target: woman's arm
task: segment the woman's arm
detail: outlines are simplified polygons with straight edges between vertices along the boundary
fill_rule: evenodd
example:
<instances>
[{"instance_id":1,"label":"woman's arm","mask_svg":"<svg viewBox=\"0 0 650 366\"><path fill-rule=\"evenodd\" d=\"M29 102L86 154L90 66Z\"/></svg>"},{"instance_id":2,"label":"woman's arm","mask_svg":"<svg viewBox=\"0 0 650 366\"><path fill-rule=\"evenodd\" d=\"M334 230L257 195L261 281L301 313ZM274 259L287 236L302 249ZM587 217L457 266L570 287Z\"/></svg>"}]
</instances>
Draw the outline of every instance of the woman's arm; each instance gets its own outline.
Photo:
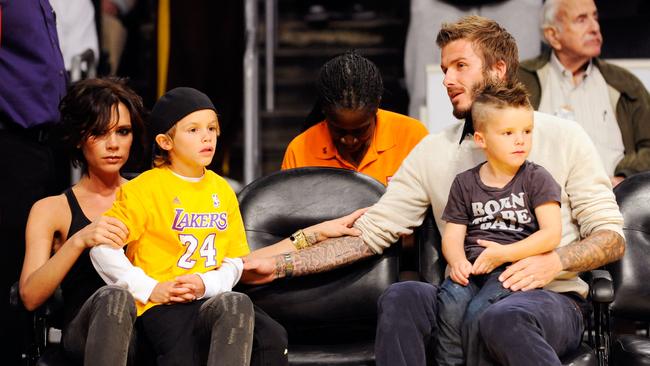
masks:
<instances>
[{"instance_id":1,"label":"woman's arm","mask_svg":"<svg viewBox=\"0 0 650 366\"><path fill-rule=\"evenodd\" d=\"M67 240L55 254L51 257L56 233L61 231L68 215L61 215L63 206L59 197L49 197L35 203L30 212L26 227L26 244L24 261L19 283L20 295L24 305L30 311L35 309L45 302L54 292L84 249L74 240Z\"/></svg>"},{"instance_id":2,"label":"woman's arm","mask_svg":"<svg viewBox=\"0 0 650 366\"><path fill-rule=\"evenodd\" d=\"M26 251L19 284L21 298L27 310L34 310L48 299L60 284L70 269L85 249L101 243L109 243L115 245L122 245L127 233L126 227L119 221L111 218L102 218L88 225L67 239L56 253L52 255L55 234L68 226L71 219L69 215L62 215L63 210L69 210L61 196L45 198L33 205L26 227Z\"/></svg>"},{"instance_id":3,"label":"woman's arm","mask_svg":"<svg viewBox=\"0 0 650 366\"><path fill-rule=\"evenodd\" d=\"M307 241L312 245L320 242L326 239L344 236L358 236L361 234L359 230L352 227L354 223L362 214L366 212L367 208L362 208L340 218L327 221L304 229L303 231ZM297 251L297 249L289 239L286 238L277 243L263 248L255 250L248 255L246 259L253 259L264 258Z\"/></svg>"}]
</instances>

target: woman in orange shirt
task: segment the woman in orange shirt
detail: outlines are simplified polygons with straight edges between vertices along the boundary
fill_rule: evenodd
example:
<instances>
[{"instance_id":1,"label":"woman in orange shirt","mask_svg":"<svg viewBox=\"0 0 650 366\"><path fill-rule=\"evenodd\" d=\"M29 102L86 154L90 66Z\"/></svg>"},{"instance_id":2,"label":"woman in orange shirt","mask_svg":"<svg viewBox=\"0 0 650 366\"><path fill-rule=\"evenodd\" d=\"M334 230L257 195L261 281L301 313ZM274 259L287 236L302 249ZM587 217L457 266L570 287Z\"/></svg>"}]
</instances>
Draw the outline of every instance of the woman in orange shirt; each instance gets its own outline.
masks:
<instances>
[{"instance_id":1,"label":"woman in orange shirt","mask_svg":"<svg viewBox=\"0 0 650 366\"><path fill-rule=\"evenodd\" d=\"M383 82L380 72L374 63L353 51L349 51L344 54L333 58L321 67L317 84L319 97L314 109L306 121L307 125L315 124L295 138L287 147L281 169L309 166L335 167L354 170L371 176L386 185L410 151L428 132L422 123L407 116L385 110L379 109L383 91Z\"/></svg>"}]
</instances>

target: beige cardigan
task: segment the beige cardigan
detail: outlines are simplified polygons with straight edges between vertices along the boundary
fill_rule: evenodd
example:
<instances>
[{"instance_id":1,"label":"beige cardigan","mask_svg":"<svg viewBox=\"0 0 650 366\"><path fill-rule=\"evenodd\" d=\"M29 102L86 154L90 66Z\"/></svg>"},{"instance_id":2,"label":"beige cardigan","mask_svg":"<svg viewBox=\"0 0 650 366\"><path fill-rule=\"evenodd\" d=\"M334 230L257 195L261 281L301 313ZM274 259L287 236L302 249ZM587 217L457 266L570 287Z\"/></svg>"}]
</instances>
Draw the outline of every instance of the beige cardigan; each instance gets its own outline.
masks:
<instances>
[{"instance_id":1,"label":"beige cardigan","mask_svg":"<svg viewBox=\"0 0 650 366\"><path fill-rule=\"evenodd\" d=\"M482 150L476 146L471 138L467 137L460 143L463 124L459 123L437 134L428 135L412 150L388 185L386 194L354 225L361 230L363 241L379 254L403 235L411 234L413 228L421 224L428 206L432 207L438 228L442 231L445 225L441 218L453 179L459 173L475 166L485 160ZM577 241L598 230L609 229L622 235L623 218L618 208L609 178L602 167L595 148L588 136L577 123L535 111L534 119L533 144L529 160L545 167L562 187L561 202L563 228L561 246ZM585 297L589 288L575 273L563 272L544 289L559 292L575 291Z\"/></svg>"}]
</instances>

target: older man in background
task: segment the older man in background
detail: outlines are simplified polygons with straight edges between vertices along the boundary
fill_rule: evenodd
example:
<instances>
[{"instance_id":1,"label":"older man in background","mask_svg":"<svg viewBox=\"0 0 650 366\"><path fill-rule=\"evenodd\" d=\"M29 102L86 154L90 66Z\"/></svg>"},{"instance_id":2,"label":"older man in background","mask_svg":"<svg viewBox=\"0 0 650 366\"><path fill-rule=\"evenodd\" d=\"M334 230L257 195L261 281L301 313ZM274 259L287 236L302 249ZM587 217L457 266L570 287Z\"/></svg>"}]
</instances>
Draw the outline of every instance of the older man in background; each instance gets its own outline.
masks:
<instances>
[{"instance_id":1,"label":"older man in background","mask_svg":"<svg viewBox=\"0 0 650 366\"><path fill-rule=\"evenodd\" d=\"M542 15L542 30L545 40L552 49L533 59L521 63L518 76L531 92L531 102L537 110L577 121L583 127L594 143L607 173L615 186L629 175L650 169L650 96L640 81L628 71L599 59L603 39L600 31L597 8L593 0L546 0Z\"/></svg>"}]
</instances>

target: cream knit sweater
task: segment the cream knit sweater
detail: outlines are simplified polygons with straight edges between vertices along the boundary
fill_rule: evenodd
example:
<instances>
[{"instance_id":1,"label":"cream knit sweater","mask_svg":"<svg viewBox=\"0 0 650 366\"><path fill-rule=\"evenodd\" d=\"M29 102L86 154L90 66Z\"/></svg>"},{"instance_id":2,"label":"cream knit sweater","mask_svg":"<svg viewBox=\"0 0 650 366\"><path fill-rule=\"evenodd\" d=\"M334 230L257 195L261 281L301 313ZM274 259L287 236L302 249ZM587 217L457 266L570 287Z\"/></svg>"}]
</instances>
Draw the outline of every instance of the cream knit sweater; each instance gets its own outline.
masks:
<instances>
[{"instance_id":1,"label":"cream knit sweater","mask_svg":"<svg viewBox=\"0 0 650 366\"><path fill-rule=\"evenodd\" d=\"M464 126L460 123L437 134L428 135L412 150L390 182L383 197L357 221L355 226L361 230L363 241L379 254L402 236L411 234L414 228L421 224L428 206L432 207L438 228L442 231L445 225L441 218L453 179L457 174L473 167L485 160L482 150L474 144L473 139L467 137L459 144ZM528 159L546 168L561 186L562 235L561 246L577 241L598 230L612 230L622 235L623 218L618 208L609 178L601 164L596 149L586 133L577 123L535 111L532 149ZM589 288L575 273L563 272L544 289L559 292L575 291L585 297Z\"/></svg>"}]
</instances>

